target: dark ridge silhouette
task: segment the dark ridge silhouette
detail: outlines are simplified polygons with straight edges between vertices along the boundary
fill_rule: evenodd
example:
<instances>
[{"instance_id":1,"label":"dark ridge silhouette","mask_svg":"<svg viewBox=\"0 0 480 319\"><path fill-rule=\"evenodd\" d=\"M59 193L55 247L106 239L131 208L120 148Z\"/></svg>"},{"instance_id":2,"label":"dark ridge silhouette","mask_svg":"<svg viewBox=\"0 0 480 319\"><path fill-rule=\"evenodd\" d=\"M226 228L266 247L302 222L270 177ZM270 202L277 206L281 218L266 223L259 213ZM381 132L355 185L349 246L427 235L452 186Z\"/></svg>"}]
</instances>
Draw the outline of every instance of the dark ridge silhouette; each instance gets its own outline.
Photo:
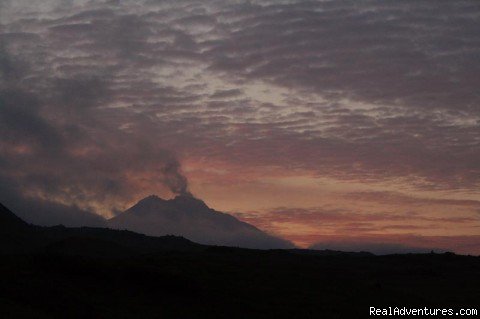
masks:
<instances>
[{"instance_id":1,"label":"dark ridge silhouette","mask_svg":"<svg viewBox=\"0 0 480 319\"><path fill-rule=\"evenodd\" d=\"M115 230L104 228L83 227L77 228L69 228L60 226L54 227L44 227L36 230L51 240L58 240L73 237L85 237L108 241L121 245L137 253L148 253L163 250L167 250L184 251L201 249L202 246L184 238L179 236L172 236L172 235L157 237L148 236L125 230Z\"/></svg>"},{"instance_id":2,"label":"dark ridge silhouette","mask_svg":"<svg viewBox=\"0 0 480 319\"><path fill-rule=\"evenodd\" d=\"M153 236L160 236L170 234L183 236L195 242L208 245L217 245L259 249L294 248L293 244L285 240L270 235L247 223L243 222L228 214L220 212L210 208L201 200L188 193L177 196L169 201L154 195L146 197L130 208L108 221L108 226L117 229L126 229Z\"/></svg>"},{"instance_id":3,"label":"dark ridge silhouette","mask_svg":"<svg viewBox=\"0 0 480 319\"><path fill-rule=\"evenodd\" d=\"M33 226L31 226L18 217L0 202L0 253L20 253L30 251L35 244L35 237L32 233Z\"/></svg>"},{"instance_id":4,"label":"dark ridge silhouette","mask_svg":"<svg viewBox=\"0 0 480 319\"><path fill-rule=\"evenodd\" d=\"M480 289L475 279L480 276L480 257L460 256L450 253L413 254L377 256L367 252L356 253L294 249L259 250L230 247L200 245L178 236L152 237L131 232L99 228L40 227L26 224L6 208L0 205L0 228L9 230L0 234L0 318L235 318L369 318L369 307L385 308L391 306L422 308L478 308ZM138 203L141 208L167 205L209 211L199 200L182 198L166 201L156 198L148 198Z\"/></svg>"},{"instance_id":5,"label":"dark ridge silhouette","mask_svg":"<svg viewBox=\"0 0 480 319\"><path fill-rule=\"evenodd\" d=\"M28 228L28 224L18 217L6 207L2 204L0 202L0 232L10 232L17 231L21 229L26 229Z\"/></svg>"},{"instance_id":6,"label":"dark ridge silhouette","mask_svg":"<svg viewBox=\"0 0 480 319\"><path fill-rule=\"evenodd\" d=\"M133 254L132 250L115 242L93 237L70 237L48 244L45 248L45 252L52 254L57 254L71 256L80 256L100 258L111 258L126 257Z\"/></svg>"},{"instance_id":7,"label":"dark ridge silhouette","mask_svg":"<svg viewBox=\"0 0 480 319\"><path fill-rule=\"evenodd\" d=\"M104 228L85 227L71 228L62 226L44 227L27 224L0 203L0 233L4 239L0 241L0 252L9 253L41 252L45 251L54 252L68 252L69 254L90 255L94 255L104 247L104 251L108 256L107 247L118 247L117 251L121 250L125 253L136 254L140 254L172 250L178 251L195 250L201 249L202 246L192 242L180 236L173 236L153 237L124 230L123 231ZM84 246L80 248L80 243Z\"/></svg>"}]
</instances>

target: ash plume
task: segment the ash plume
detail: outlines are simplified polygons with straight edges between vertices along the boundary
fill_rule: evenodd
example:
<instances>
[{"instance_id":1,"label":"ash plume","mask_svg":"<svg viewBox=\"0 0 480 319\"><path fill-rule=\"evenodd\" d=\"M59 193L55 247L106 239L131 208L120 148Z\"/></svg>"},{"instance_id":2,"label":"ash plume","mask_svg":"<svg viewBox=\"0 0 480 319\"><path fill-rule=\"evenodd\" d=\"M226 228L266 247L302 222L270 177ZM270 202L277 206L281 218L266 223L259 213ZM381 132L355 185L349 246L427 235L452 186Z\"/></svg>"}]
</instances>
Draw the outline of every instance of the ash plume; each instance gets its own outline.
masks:
<instances>
[{"instance_id":1,"label":"ash plume","mask_svg":"<svg viewBox=\"0 0 480 319\"><path fill-rule=\"evenodd\" d=\"M162 170L164 177L163 183L169 188L171 192L177 195L186 195L191 196L191 194L188 190L188 182L186 177L181 173L181 169L180 164L177 159L173 159L166 163Z\"/></svg>"}]
</instances>

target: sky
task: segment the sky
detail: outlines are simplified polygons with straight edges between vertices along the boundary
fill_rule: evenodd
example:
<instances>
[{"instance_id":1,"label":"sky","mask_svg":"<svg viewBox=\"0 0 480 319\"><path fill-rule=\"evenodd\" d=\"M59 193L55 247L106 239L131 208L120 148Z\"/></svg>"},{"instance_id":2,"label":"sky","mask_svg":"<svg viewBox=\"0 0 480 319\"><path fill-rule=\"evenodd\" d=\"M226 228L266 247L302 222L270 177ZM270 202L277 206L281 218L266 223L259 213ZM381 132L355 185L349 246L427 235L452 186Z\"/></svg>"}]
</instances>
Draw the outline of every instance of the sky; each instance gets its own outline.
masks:
<instances>
[{"instance_id":1,"label":"sky","mask_svg":"<svg viewBox=\"0 0 480 319\"><path fill-rule=\"evenodd\" d=\"M272 234L288 239L300 247L410 251L421 249L447 250L465 254L480 254L480 7L479 1L238 1L148 0L132 1L42 0L0 0L0 199L29 221L37 224L97 225L152 193L167 198L186 189L215 209L225 211Z\"/></svg>"}]
</instances>

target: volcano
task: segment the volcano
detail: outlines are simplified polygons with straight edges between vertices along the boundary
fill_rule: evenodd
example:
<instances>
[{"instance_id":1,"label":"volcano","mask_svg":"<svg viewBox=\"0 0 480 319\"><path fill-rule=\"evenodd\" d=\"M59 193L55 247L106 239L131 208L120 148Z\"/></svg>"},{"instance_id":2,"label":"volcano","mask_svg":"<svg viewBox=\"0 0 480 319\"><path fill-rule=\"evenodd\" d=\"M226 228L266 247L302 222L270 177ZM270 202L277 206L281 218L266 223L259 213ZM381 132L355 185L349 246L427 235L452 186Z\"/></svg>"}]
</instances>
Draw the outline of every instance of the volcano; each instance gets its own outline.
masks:
<instances>
[{"instance_id":1,"label":"volcano","mask_svg":"<svg viewBox=\"0 0 480 319\"><path fill-rule=\"evenodd\" d=\"M130 208L108 221L108 226L115 229L125 229L152 236L175 235L182 236L195 242L203 244L265 249L282 248L292 248L293 246L290 242L270 235L247 223L243 222L228 214L217 211L209 207L201 200L189 194L184 194L167 201L155 195L146 197Z\"/></svg>"}]
</instances>

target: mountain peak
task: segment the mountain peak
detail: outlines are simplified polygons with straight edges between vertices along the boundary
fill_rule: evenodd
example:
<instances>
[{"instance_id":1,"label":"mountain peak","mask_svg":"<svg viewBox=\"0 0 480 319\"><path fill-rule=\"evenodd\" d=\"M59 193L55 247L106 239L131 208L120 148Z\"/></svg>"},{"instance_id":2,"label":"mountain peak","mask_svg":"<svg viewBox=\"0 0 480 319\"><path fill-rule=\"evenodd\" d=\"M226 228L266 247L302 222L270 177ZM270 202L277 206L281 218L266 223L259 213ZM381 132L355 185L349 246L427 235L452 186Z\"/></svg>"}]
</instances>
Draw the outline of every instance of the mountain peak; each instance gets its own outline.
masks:
<instances>
[{"instance_id":1,"label":"mountain peak","mask_svg":"<svg viewBox=\"0 0 480 319\"><path fill-rule=\"evenodd\" d=\"M158 196L154 194L153 194L151 195L150 195L140 200L139 203L142 202L146 202L161 201L165 201L165 200Z\"/></svg>"},{"instance_id":2,"label":"mountain peak","mask_svg":"<svg viewBox=\"0 0 480 319\"><path fill-rule=\"evenodd\" d=\"M133 207L143 208L142 209L142 210L146 210L144 209L150 210L163 206L168 202L167 200L163 199L156 195L150 195L138 201Z\"/></svg>"},{"instance_id":3,"label":"mountain peak","mask_svg":"<svg viewBox=\"0 0 480 319\"><path fill-rule=\"evenodd\" d=\"M168 234L181 236L202 244L208 244L234 246L253 248L290 248L294 246L287 241L267 234L247 223L243 222L228 214L220 212L210 208L201 200L188 193L178 195L172 199L166 200L154 195L146 197L123 213L116 216L109 220L109 226L118 229L127 229L149 235L159 236Z\"/></svg>"},{"instance_id":4,"label":"mountain peak","mask_svg":"<svg viewBox=\"0 0 480 319\"><path fill-rule=\"evenodd\" d=\"M174 199L166 200L156 195L151 195L144 198L137 202L131 209L134 208L138 212L156 211L173 208L180 211L200 211L211 210L202 200L198 199L189 193L185 193L176 196Z\"/></svg>"},{"instance_id":5,"label":"mountain peak","mask_svg":"<svg viewBox=\"0 0 480 319\"><path fill-rule=\"evenodd\" d=\"M171 203L180 208L186 210L202 210L209 209L209 207L201 200L195 197L192 194L188 193L184 193L186 194L181 194L176 196L174 199L170 200Z\"/></svg>"}]
</instances>

